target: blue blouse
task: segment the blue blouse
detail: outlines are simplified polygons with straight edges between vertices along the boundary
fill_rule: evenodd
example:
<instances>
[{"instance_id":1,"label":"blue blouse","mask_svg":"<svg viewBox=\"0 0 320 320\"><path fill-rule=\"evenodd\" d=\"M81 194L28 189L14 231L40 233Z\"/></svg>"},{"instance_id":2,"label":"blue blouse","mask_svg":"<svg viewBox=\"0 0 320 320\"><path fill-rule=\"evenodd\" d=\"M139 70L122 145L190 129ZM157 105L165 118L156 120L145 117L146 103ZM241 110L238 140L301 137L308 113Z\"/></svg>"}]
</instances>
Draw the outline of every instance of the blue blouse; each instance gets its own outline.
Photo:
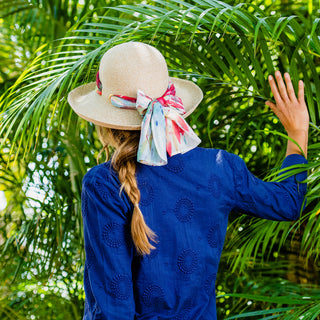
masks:
<instances>
[{"instance_id":1,"label":"blue blouse","mask_svg":"<svg viewBox=\"0 0 320 320\"><path fill-rule=\"evenodd\" d=\"M280 221L298 220L306 189L306 184L298 183L307 177L306 171L290 177L280 182L265 182L255 177L247 168L244 162L240 157L222 150L214 149L196 148L186 153L170 157L166 166L156 167L138 164L137 171L137 180L141 195L140 207L147 224L157 235L156 249L149 255L142 257L137 254L130 235L130 223L133 206L124 192L119 196L120 184L117 175L108 161L93 167L85 174L82 184L82 209L86 259L84 273L85 307L83 320L103 319L112 320L162 320L167 319L216 320L216 308L215 281L228 223L228 215L232 209L265 219ZM293 154L285 158L281 168L308 162L302 155Z\"/></svg>"}]
</instances>

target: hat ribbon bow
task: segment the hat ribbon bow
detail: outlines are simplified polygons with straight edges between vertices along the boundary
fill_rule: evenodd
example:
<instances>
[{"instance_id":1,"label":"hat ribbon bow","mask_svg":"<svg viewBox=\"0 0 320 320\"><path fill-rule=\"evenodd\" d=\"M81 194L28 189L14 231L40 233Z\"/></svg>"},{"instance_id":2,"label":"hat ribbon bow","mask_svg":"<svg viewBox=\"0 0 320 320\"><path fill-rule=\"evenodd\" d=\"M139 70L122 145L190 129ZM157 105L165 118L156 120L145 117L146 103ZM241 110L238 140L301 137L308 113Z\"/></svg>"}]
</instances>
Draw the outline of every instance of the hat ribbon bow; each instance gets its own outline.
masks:
<instances>
[{"instance_id":1,"label":"hat ribbon bow","mask_svg":"<svg viewBox=\"0 0 320 320\"><path fill-rule=\"evenodd\" d=\"M185 111L181 98L177 97L174 85L171 81L166 91L160 98L154 99L150 98L140 90L137 91L137 99L119 95L110 95L110 99L112 104L117 107L127 109L136 109L143 118L141 126L141 132L137 157L137 161L144 164L155 166L167 165L167 153L171 156L180 153L184 153L196 147L201 141L184 119L182 116Z\"/></svg>"}]
</instances>

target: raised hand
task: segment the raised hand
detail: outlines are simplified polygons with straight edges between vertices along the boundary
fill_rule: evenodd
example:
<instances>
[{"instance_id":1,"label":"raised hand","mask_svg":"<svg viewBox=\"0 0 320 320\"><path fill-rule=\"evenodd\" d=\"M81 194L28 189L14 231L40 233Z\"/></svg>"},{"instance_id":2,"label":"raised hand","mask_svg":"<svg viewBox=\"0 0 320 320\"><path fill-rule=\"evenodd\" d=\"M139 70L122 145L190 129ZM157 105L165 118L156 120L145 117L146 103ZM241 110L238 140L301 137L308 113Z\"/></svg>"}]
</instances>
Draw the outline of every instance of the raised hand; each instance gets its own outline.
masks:
<instances>
[{"instance_id":1,"label":"raised hand","mask_svg":"<svg viewBox=\"0 0 320 320\"><path fill-rule=\"evenodd\" d=\"M268 80L276 102L276 105L268 100L266 103L278 117L287 132L289 137L296 141L300 146L305 156L307 155L308 130L309 124L309 116L304 97L304 86L303 81L299 80L299 85L298 98L296 97L289 73L284 73L285 84L280 71L275 71L276 83L273 76L269 75ZM297 146L288 139L287 155L294 153L302 154L298 146Z\"/></svg>"}]
</instances>

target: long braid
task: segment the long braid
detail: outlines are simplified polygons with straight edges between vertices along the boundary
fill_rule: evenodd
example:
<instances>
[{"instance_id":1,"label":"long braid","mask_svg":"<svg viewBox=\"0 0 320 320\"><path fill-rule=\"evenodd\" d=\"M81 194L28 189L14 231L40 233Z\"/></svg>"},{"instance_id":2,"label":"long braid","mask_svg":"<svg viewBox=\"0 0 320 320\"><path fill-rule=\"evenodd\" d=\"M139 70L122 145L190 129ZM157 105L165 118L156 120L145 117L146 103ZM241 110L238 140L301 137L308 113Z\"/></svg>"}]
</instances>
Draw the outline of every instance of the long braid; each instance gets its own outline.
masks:
<instances>
[{"instance_id":1,"label":"long braid","mask_svg":"<svg viewBox=\"0 0 320 320\"><path fill-rule=\"evenodd\" d=\"M113 145L116 149L112 157L111 162L112 166L118 173L121 185L120 194L124 189L134 206L131 223L131 236L138 253L142 255L146 254L150 254L150 250L155 248L149 241L149 239L156 243L156 235L146 224L142 213L139 207L139 204L141 196L137 183L136 176L136 160L139 141L139 131L130 131L111 129L99 126L97 126L99 137L108 155L108 144Z\"/></svg>"}]
</instances>

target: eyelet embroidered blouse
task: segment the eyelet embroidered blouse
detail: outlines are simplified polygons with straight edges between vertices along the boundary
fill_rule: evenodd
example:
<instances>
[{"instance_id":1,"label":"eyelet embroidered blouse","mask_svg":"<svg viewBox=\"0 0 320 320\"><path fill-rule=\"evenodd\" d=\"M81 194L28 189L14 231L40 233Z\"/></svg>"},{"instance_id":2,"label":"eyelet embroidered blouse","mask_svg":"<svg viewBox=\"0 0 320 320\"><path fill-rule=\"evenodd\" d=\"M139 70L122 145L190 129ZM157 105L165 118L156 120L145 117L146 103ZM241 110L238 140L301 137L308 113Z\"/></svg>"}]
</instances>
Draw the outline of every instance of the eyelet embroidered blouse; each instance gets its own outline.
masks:
<instances>
[{"instance_id":1,"label":"eyelet embroidered blouse","mask_svg":"<svg viewBox=\"0 0 320 320\"><path fill-rule=\"evenodd\" d=\"M140 207L147 224L157 235L158 243L153 243L156 247L150 254L142 257L137 254L130 235L130 225L133 206L125 192L119 195L120 184L116 173L111 167L110 162L106 162L93 167L85 174L82 184L82 211L86 258L84 273L85 307L83 320L163 320L167 319L216 320L216 307L215 284L218 267L227 227L229 212L234 210L265 219L280 221L292 221L298 219L306 190L306 183L299 183L308 177L306 171L277 182L265 182L255 177L247 168L244 162L240 157L222 150L214 149L196 148L186 153L168 157L168 165L157 167L137 164L137 180L141 195ZM282 168L308 162L302 155L292 154L284 159Z\"/></svg>"}]
</instances>

